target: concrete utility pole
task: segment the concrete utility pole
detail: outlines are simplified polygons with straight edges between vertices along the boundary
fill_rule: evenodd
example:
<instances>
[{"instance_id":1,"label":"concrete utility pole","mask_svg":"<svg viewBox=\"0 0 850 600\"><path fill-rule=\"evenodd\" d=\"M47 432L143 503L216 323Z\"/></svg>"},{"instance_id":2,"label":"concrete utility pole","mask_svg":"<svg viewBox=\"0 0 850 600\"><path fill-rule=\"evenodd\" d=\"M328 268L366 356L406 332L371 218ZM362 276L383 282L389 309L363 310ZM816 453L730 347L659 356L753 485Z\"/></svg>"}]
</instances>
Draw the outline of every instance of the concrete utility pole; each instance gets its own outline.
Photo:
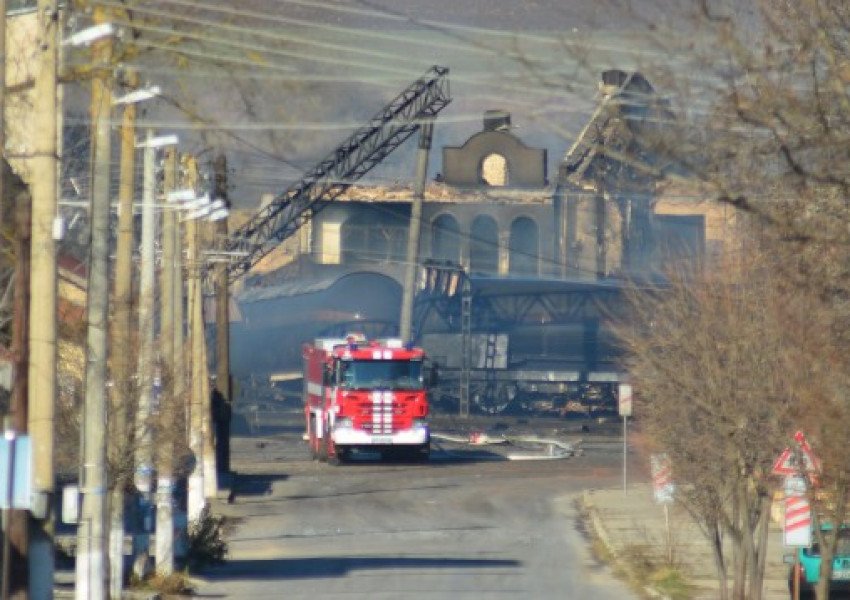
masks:
<instances>
[{"instance_id":1,"label":"concrete utility pole","mask_svg":"<svg viewBox=\"0 0 850 600\"><path fill-rule=\"evenodd\" d=\"M406 343L412 341L412 323L415 294L416 274L418 270L422 204L427 176L429 154L431 148L433 133L433 122L426 122L421 126L417 158L417 170L411 210L406 259L406 267L400 321L400 337Z\"/></svg>"},{"instance_id":2,"label":"concrete utility pole","mask_svg":"<svg viewBox=\"0 0 850 600\"><path fill-rule=\"evenodd\" d=\"M39 62L35 83L35 113L34 157L31 161L32 173L39 173L32 181L32 226L31 301L29 383L29 426L33 455L33 487L35 503L30 528L29 564L30 568L30 597L34 600L53 598L55 519L53 508L53 496L55 489L54 464L54 421L56 394L57 267L53 223L56 214L58 189L57 58L58 12L55 0L38 0L38 43L35 47Z\"/></svg>"},{"instance_id":3,"label":"concrete utility pole","mask_svg":"<svg viewBox=\"0 0 850 600\"><path fill-rule=\"evenodd\" d=\"M210 400L211 396L209 367L208 369L209 360L205 335L206 331L203 308L204 289L203 284L203 274L199 278L198 319L195 327L199 327L198 336L201 340L198 357L200 376L200 391L203 444L204 478L204 498L211 500L217 497L218 490L218 484L216 464L215 446L213 438L213 432ZM199 265L200 272L203 265ZM199 249L198 254L202 255Z\"/></svg>"},{"instance_id":4,"label":"concrete utility pole","mask_svg":"<svg viewBox=\"0 0 850 600\"><path fill-rule=\"evenodd\" d=\"M0 165L5 159L6 132L5 123L6 89L6 57L7 53L6 42L6 33L7 5L6 0L0 0ZM0 169L0 231L2 231L4 220L4 211L6 207L5 188L5 183L2 169Z\"/></svg>"},{"instance_id":5,"label":"concrete utility pole","mask_svg":"<svg viewBox=\"0 0 850 600\"><path fill-rule=\"evenodd\" d=\"M174 349L173 368L173 396L175 400L175 410L182 409L188 409L189 404L186 393L188 387L187 382L185 336L184 324L185 320L184 306L185 294L185 281L184 268L185 258L183 254L184 234L179 216L175 221L175 259L172 264L172 275L175 293L173 297L174 333L173 345ZM179 160L180 164L180 188L186 187L185 164L185 155L181 155ZM188 427L188 418L185 423ZM183 411L187 416L189 412Z\"/></svg>"},{"instance_id":6,"label":"concrete utility pole","mask_svg":"<svg viewBox=\"0 0 850 600\"><path fill-rule=\"evenodd\" d=\"M156 218L155 211L155 161L156 155L152 130L148 129L143 147L143 188L142 211L142 231L140 256L139 300L138 304L139 350L137 367L139 378L139 400L136 418L135 453L136 457L135 484L139 492L149 501L152 490L152 434L150 421L153 401L153 384L155 369L154 361L155 265Z\"/></svg>"},{"instance_id":7,"label":"concrete utility pole","mask_svg":"<svg viewBox=\"0 0 850 600\"><path fill-rule=\"evenodd\" d=\"M156 148L176 143L176 139L154 138L152 130L148 129L145 141L138 145L143 147L143 188L141 245L140 249L139 308L138 403L135 421L135 485L141 496L140 512L146 529L134 538L134 549L136 576L144 577L149 553L149 518L153 499L154 419L154 389L156 374L155 337L156 293L155 270L156 249L155 245L157 232L155 198L156 175L155 170Z\"/></svg>"},{"instance_id":8,"label":"concrete utility pole","mask_svg":"<svg viewBox=\"0 0 850 600\"><path fill-rule=\"evenodd\" d=\"M86 355L85 393L83 419L81 484L82 500L82 514L78 529L76 599L81 600L106 598L106 533L107 485L106 462L107 438L106 432L107 398L106 400L109 279L108 259L109 249L111 130L111 68L113 39L108 36L93 42L94 75L92 83L91 118L93 125L92 148L92 177L90 210L91 242L87 294L87 313L88 321ZM107 23L107 15L103 7L97 7L94 14L94 23Z\"/></svg>"},{"instance_id":9,"label":"concrete utility pole","mask_svg":"<svg viewBox=\"0 0 850 600\"><path fill-rule=\"evenodd\" d=\"M217 470L221 474L230 473L230 416L232 412L232 387L229 354L230 347L229 324L229 287L228 264L224 259L215 266L216 293L216 370L217 388L221 396L221 405L212 407L215 419L216 455ZM223 200L226 208L230 209L227 187L227 163L225 155L219 154L214 161L214 200ZM228 218L215 221L216 248L223 248L228 235Z\"/></svg>"},{"instance_id":10,"label":"concrete utility pole","mask_svg":"<svg viewBox=\"0 0 850 600\"><path fill-rule=\"evenodd\" d=\"M162 216L162 262L160 274L161 288L161 319L159 343L162 375L162 387L157 448L156 529L156 574L166 576L172 574L174 569L174 539L173 498L174 486L173 475L174 437L176 433L174 425L173 362L175 354L174 339L174 274L172 265L175 260L175 213L166 209ZM166 194L176 189L176 150L168 147L165 154L164 169L164 190Z\"/></svg>"},{"instance_id":11,"label":"concrete utility pole","mask_svg":"<svg viewBox=\"0 0 850 600\"><path fill-rule=\"evenodd\" d=\"M189 404L186 393L187 388L186 359L187 348L185 347L184 320L185 281L184 272L183 237L180 218L176 216L174 221L174 259L171 264L171 270L174 293L172 297L173 307L173 345L174 351L172 363L173 367L172 386L173 409L176 422L178 414L188 415L187 409ZM175 430L175 435L181 435L183 439L187 439L185 426L179 433ZM179 550L184 552L189 549L183 544ZM186 522L181 522L181 529L186 526ZM181 189L185 182L181 181L180 185ZM175 547L175 557L179 549ZM187 418L183 426L189 423Z\"/></svg>"},{"instance_id":12,"label":"concrete utility pole","mask_svg":"<svg viewBox=\"0 0 850 600\"><path fill-rule=\"evenodd\" d=\"M179 217L174 219L174 260L171 265L171 276L174 282L173 310L174 314L174 357L173 361L174 375L173 379L174 391L175 409L188 407L186 396L186 363L185 332L184 328L185 318L183 304L186 292L184 282L183 230Z\"/></svg>"},{"instance_id":13,"label":"concrete utility pole","mask_svg":"<svg viewBox=\"0 0 850 600\"><path fill-rule=\"evenodd\" d=\"M110 450L112 463L118 466L111 488L109 519L110 533L109 538L110 598L120 598L123 588L124 504L125 490L131 479L132 460L128 440L129 436L127 404L134 395L132 353L119 351L113 353L112 369L113 379L110 400ZM112 348L129 348L132 344L132 284L134 237L133 203L135 190L135 126L137 109L134 102L124 106L121 128L121 150L119 184L118 234L115 264L114 297L115 304L111 343ZM132 71L126 74L128 84L132 89L138 87L138 75Z\"/></svg>"},{"instance_id":14,"label":"concrete utility pole","mask_svg":"<svg viewBox=\"0 0 850 600\"><path fill-rule=\"evenodd\" d=\"M188 518L190 522L198 522L205 506L204 486L205 472L204 466L203 421L203 408L206 404L203 400L202 371L203 349L204 343L203 339L202 294L200 278L200 263L198 253L198 224L190 219L186 224L188 249L187 256L187 266L189 271L188 302L191 351L190 356L191 396L189 414L189 445L194 458L193 469L188 478ZM197 161L191 156L187 161L187 187L197 190L198 178Z\"/></svg>"}]
</instances>

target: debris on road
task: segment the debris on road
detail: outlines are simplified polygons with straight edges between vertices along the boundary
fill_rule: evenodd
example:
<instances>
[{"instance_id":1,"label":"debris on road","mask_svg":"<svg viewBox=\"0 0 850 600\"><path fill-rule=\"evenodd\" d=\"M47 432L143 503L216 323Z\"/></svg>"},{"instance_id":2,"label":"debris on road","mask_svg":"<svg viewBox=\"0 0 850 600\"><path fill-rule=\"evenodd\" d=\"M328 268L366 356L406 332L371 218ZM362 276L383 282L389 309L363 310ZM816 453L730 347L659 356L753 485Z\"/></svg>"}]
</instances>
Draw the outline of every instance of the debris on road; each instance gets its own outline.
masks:
<instances>
[{"instance_id":1,"label":"debris on road","mask_svg":"<svg viewBox=\"0 0 850 600\"><path fill-rule=\"evenodd\" d=\"M533 450L526 452L511 452L504 455L506 460L558 460L572 457L581 453L579 446L582 441L581 439L571 442L549 438L542 438L536 435L512 436L501 434L492 434L482 431L477 431L464 435L431 432L431 437L434 439L472 446L498 445L505 446L539 446Z\"/></svg>"}]
</instances>

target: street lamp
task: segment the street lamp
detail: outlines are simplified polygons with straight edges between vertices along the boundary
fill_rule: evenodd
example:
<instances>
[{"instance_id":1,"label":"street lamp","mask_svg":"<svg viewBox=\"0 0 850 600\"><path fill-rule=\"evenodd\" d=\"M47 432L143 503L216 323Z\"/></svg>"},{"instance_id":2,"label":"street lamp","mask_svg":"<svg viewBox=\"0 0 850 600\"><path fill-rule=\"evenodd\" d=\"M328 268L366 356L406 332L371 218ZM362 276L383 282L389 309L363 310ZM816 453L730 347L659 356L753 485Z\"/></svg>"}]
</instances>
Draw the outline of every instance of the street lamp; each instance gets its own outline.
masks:
<instances>
[{"instance_id":1,"label":"street lamp","mask_svg":"<svg viewBox=\"0 0 850 600\"><path fill-rule=\"evenodd\" d=\"M166 192L166 201L170 203L181 203L190 201L196 199L196 195L195 190L187 188L172 190Z\"/></svg>"},{"instance_id":2,"label":"street lamp","mask_svg":"<svg viewBox=\"0 0 850 600\"><path fill-rule=\"evenodd\" d=\"M106 22L82 30L66 38L62 41L62 45L81 46L86 46L104 38L114 35L116 32L114 25L112 23Z\"/></svg>"},{"instance_id":3,"label":"street lamp","mask_svg":"<svg viewBox=\"0 0 850 600\"><path fill-rule=\"evenodd\" d=\"M161 95L161 90L159 86L150 86L152 87L137 89L132 91L118 98L113 99L112 104L113 106L120 105L132 104L152 99Z\"/></svg>"},{"instance_id":4,"label":"street lamp","mask_svg":"<svg viewBox=\"0 0 850 600\"><path fill-rule=\"evenodd\" d=\"M150 150L162 148L168 146L176 145L179 143L179 139L177 135L168 135L157 137L153 137L151 131L149 130L147 138L141 142L136 143L136 148L150 149Z\"/></svg>"},{"instance_id":5,"label":"street lamp","mask_svg":"<svg viewBox=\"0 0 850 600\"><path fill-rule=\"evenodd\" d=\"M229 213L225 203L223 200L217 200L210 202L208 197L206 197L207 203L206 203L186 214L183 220L194 220L198 219L205 220L217 220L226 217Z\"/></svg>"}]
</instances>

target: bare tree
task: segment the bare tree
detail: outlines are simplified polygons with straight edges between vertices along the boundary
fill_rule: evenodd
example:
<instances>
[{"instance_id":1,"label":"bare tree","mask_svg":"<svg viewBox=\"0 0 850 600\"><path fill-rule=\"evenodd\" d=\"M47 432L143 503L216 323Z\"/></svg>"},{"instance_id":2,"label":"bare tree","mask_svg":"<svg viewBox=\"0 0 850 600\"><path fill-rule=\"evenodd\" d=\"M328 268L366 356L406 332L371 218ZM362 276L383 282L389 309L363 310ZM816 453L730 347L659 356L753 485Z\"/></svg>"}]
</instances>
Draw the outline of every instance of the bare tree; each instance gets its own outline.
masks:
<instances>
[{"instance_id":1,"label":"bare tree","mask_svg":"<svg viewBox=\"0 0 850 600\"><path fill-rule=\"evenodd\" d=\"M769 258L752 258L737 268L715 273L672 276L669 285L649 293L636 290L631 301L637 318L617 330L628 353L627 366L640 392L642 423L654 445L670 455L678 484L678 500L693 515L712 545L723 598L756 599L761 598L771 499L779 481L770 475L772 464L810 407L826 400L826 393L837 381L812 382L813 369L821 362L833 359L836 349L829 344L831 315L825 303L813 295L787 294L787 283L774 250ZM826 454L829 442L819 436L817 443ZM807 420L813 427L824 413Z\"/></svg>"},{"instance_id":2,"label":"bare tree","mask_svg":"<svg viewBox=\"0 0 850 600\"><path fill-rule=\"evenodd\" d=\"M640 166L660 179L689 179L707 196L752 216L749 242L714 273L674 277L666 290L633 298L638 321L621 332L630 357L628 363L644 397L648 431L658 446L671 453L679 480L685 483L682 497L715 545L719 578L730 581L732 598L759 598L769 497L778 482L768 476L771 462L797 429L804 429L821 461L822 471L807 481L822 558L818 598L827 598L838 526L825 533L819 524L846 522L850 461L845 442L850 400L847 391L850 312L850 228L850 171L847 167L850 149L850 45L850 7L838 0L813 0L795 4L774 0L716 3L683 0L667 3L669 21L648 23L646 40L665 57L637 65L668 99L669 112L657 128L637 134L654 160L651 165L640 155L610 157ZM722 552L726 541L732 546L731 563Z\"/></svg>"}]
</instances>

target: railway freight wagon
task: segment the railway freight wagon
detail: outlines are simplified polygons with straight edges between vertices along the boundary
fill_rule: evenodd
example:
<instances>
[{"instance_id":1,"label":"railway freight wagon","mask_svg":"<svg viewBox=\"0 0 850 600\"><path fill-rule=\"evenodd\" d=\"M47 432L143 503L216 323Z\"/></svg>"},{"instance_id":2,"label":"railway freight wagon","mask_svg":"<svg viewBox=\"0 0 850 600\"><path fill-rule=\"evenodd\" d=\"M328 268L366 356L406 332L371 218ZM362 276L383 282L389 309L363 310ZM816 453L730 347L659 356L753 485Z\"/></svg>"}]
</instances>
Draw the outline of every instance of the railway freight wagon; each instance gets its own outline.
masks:
<instances>
[{"instance_id":1,"label":"railway freight wagon","mask_svg":"<svg viewBox=\"0 0 850 600\"><path fill-rule=\"evenodd\" d=\"M588 370L581 357L564 353L536 352L542 340L565 332L556 327L546 331L541 330L491 334L485 333L471 334L466 343L468 362L464 368L462 333L424 334L420 343L427 351L437 372L431 391L432 396L441 409L451 411L461 410L461 388L467 379L469 408L474 412L524 414L565 417L574 414L585 415L612 412L616 409L617 388L621 378L614 364L599 365L596 370Z\"/></svg>"},{"instance_id":2,"label":"railway freight wagon","mask_svg":"<svg viewBox=\"0 0 850 600\"><path fill-rule=\"evenodd\" d=\"M425 349L436 369L432 397L440 409L494 413L527 413L566 416L571 413L615 412L617 389L623 375L618 367L618 352L609 321L623 313L622 281L569 281L538 278L530 279L468 275L460 269L428 266L416 304L417 342Z\"/></svg>"}]
</instances>

